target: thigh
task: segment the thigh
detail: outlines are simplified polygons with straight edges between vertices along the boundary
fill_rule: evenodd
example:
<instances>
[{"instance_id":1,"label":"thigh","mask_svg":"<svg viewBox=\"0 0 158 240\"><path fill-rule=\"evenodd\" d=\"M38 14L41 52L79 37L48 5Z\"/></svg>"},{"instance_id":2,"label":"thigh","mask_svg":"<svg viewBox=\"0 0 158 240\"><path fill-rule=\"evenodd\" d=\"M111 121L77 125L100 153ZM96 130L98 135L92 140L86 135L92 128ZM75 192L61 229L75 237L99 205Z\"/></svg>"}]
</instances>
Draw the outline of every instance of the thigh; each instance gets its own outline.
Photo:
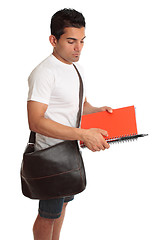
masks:
<instances>
[{"instance_id":1,"label":"thigh","mask_svg":"<svg viewBox=\"0 0 158 240\"><path fill-rule=\"evenodd\" d=\"M64 201L64 198L57 198L57 199L41 200L39 202L39 215L42 217L51 219L55 219L60 217L61 215L62 210Z\"/></svg>"},{"instance_id":2,"label":"thigh","mask_svg":"<svg viewBox=\"0 0 158 240\"><path fill-rule=\"evenodd\" d=\"M40 200L39 203L39 215L42 217L51 219L55 219L60 217L62 212L63 204L66 203L67 203L73 200L74 198L74 196L66 196L68 197L54 199L44 200Z\"/></svg>"}]
</instances>

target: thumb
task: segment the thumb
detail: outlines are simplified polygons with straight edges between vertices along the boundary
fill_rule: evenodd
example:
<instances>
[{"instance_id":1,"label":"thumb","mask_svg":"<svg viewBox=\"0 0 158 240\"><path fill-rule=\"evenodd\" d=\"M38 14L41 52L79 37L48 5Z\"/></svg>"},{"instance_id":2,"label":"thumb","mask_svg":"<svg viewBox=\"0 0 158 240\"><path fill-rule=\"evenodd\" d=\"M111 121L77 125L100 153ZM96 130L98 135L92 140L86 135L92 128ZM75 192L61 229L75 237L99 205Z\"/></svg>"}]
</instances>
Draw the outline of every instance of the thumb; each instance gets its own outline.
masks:
<instances>
[{"instance_id":1,"label":"thumb","mask_svg":"<svg viewBox=\"0 0 158 240\"><path fill-rule=\"evenodd\" d=\"M99 129L101 134L107 137L108 137L108 132L106 130L100 129Z\"/></svg>"}]
</instances>

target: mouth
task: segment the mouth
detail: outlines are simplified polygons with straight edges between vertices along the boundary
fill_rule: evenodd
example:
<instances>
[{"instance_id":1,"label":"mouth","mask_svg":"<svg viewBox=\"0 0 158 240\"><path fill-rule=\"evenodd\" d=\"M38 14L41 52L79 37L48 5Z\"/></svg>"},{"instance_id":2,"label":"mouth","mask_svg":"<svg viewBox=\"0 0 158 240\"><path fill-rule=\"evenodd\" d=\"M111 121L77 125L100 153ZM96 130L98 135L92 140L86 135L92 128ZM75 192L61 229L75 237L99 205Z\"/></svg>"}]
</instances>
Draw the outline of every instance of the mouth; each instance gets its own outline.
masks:
<instances>
[{"instance_id":1,"label":"mouth","mask_svg":"<svg viewBox=\"0 0 158 240\"><path fill-rule=\"evenodd\" d=\"M81 55L79 53L75 53L74 55L73 53L73 56L78 57Z\"/></svg>"}]
</instances>

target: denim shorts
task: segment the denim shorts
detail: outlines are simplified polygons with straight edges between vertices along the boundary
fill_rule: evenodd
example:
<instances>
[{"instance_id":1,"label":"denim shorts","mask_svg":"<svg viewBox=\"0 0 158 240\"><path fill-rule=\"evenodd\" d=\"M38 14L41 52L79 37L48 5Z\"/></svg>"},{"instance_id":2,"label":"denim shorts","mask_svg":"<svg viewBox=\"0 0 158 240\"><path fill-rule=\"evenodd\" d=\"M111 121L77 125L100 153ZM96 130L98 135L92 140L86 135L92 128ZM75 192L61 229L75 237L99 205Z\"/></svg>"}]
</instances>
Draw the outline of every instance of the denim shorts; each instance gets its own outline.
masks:
<instances>
[{"instance_id":1,"label":"denim shorts","mask_svg":"<svg viewBox=\"0 0 158 240\"><path fill-rule=\"evenodd\" d=\"M64 203L68 203L68 202L73 200L74 198L74 196L69 196L67 197L54 199L44 200L40 200L39 203L39 215L42 217L50 219L55 219L60 217L61 215L62 210L63 206Z\"/></svg>"}]
</instances>

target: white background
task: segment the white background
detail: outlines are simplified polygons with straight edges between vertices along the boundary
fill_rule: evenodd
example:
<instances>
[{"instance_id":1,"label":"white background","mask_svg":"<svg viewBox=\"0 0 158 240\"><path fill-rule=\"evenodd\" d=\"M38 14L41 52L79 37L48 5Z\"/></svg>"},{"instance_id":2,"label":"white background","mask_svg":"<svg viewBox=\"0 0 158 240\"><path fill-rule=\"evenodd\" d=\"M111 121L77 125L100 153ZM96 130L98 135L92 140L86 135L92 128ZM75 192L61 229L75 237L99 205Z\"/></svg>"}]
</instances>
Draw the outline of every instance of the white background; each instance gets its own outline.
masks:
<instances>
[{"instance_id":1,"label":"white background","mask_svg":"<svg viewBox=\"0 0 158 240\"><path fill-rule=\"evenodd\" d=\"M52 48L48 40L50 33L49 27L51 17L56 11L65 7L74 8L84 14L87 23L85 44L80 62L84 66L86 79L88 101L95 106L102 106L106 105L116 108L132 105L136 106L138 133L148 133L149 136L136 142L112 145L110 149L97 153L92 153L86 148L83 152L87 174L87 189L83 193L76 196L74 201L67 208L67 212L61 235L61 240L97 239L104 240L152 240L158 240L158 165L157 142L158 127L157 100L157 89L156 82L158 78L158 9L156 0L134 0L86 1L82 0L78 1L66 0L51 1L47 0L43 1L22 1L16 0L1 2L0 11L0 29L1 91L1 166L0 183L1 195L0 199L1 235L5 239L29 240L33 239L32 232L32 226L38 211L38 201L25 198L21 193L20 176L20 168L23 152L27 142L29 133L27 121L26 103L28 90L27 79L32 69L52 52Z\"/></svg>"}]
</instances>

